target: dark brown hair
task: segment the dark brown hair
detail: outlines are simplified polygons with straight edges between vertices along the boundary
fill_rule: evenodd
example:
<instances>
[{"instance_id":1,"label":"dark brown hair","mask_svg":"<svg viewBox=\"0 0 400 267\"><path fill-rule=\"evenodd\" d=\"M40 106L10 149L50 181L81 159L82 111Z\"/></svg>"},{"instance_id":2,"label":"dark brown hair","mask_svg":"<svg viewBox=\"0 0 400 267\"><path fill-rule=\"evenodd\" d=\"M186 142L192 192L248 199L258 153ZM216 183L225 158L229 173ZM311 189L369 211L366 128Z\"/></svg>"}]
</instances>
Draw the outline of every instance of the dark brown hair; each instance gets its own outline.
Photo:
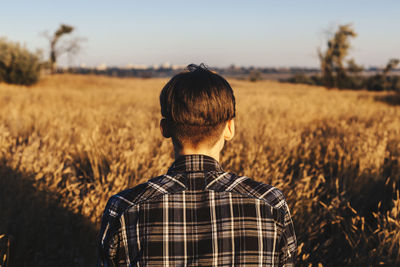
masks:
<instances>
[{"instance_id":1,"label":"dark brown hair","mask_svg":"<svg viewBox=\"0 0 400 267\"><path fill-rule=\"evenodd\" d=\"M235 99L232 88L224 78L217 74L209 70L202 64L199 66L192 64L187 67L185 71L174 76L163 88L160 95L161 114L166 120L169 132L174 141L181 145L188 142L195 147L202 142L206 142L213 146L221 135L227 121L235 117Z\"/></svg>"}]
</instances>

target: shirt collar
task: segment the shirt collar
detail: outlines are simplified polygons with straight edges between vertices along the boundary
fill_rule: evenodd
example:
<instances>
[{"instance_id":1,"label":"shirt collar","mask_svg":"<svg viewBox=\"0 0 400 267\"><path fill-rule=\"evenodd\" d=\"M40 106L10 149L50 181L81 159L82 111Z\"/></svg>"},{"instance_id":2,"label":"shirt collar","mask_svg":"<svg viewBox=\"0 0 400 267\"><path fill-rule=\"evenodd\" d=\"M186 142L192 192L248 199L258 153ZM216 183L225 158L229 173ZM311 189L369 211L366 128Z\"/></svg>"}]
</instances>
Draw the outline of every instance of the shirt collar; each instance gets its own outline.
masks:
<instances>
[{"instance_id":1,"label":"shirt collar","mask_svg":"<svg viewBox=\"0 0 400 267\"><path fill-rule=\"evenodd\" d=\"M198 154L192 155L183 155L176 159L169 169L167 173L186 172L196 172L211 171L224 172L218 161L211 157L206 155Z\"/></svg>"}]
</instances>

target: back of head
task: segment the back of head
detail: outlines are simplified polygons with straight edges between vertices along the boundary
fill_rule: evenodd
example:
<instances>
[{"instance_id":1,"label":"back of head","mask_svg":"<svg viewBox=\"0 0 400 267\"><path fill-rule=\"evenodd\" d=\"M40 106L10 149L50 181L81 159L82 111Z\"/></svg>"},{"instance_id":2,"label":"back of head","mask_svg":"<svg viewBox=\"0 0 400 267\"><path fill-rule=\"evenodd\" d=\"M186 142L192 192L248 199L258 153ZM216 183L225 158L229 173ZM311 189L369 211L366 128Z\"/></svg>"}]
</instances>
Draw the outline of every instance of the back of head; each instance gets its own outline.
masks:
<instances>
[{"instance_id":1,"label":"back of head","mask_svg":"<svg viewBox=\"0 0 400 267\"><path fill-rule=\"evenodd\" d=\"M202 64L199 66L192 64L187 67L185 71L174 76L164 87L161 92L160 97L161 112L167 123L169 132L174 141L181 146L187 144L196 147L200 144L204 143L211 146L215 144L220 137L227 121L235 117L235 99L232 88L224 78L217 74L209 70Z\"/></svg>"}]
</instances>

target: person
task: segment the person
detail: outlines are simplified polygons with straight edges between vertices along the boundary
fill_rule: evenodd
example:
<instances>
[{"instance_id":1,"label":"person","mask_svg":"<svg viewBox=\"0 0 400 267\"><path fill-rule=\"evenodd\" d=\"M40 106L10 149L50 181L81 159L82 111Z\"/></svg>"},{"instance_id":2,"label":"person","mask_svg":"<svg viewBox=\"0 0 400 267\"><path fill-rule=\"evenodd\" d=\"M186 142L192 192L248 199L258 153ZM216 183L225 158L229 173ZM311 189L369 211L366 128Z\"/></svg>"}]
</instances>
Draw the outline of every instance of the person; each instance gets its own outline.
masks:
<instances>
[{"instance_id":1,"label":"person","mask_svg":"<svg viewBox=\"0 0 400 267\"><path fill-rule=\"evenodd\" d=\"M284 196L277 188L254 180L246 176L241 176L224 171L219 163L220 153L225 143L234 137L235 99L232 88L224 78L208 69L203 65L188 65L185 71L174 76L163 88L160 95L160 101L162 118L160 124L162 135L167 138L171 138L176 160L165 174L112 196L107 203L102 220L99 249L99 266L271 266L293 266L296 255L296 239L292 219Z\"/></svg>"}]
</instances>

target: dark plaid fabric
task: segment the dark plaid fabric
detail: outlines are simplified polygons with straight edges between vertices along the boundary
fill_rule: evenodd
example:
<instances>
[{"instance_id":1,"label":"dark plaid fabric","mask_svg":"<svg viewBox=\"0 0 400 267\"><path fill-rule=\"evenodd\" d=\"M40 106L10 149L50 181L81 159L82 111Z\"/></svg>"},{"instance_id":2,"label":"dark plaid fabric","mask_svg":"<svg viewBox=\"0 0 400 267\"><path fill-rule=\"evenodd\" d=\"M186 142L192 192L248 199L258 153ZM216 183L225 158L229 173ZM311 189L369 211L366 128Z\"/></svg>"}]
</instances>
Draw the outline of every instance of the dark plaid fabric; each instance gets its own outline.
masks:
<instances>
[{"instance_id":1,"label":"dark plaid fabric","mask_svg":"<svg viewBox=\"0 0 400 267\"><path fill-rule=\"evenodd\" d=\"M216 160L205 155L187 155L177 159L166 174L152 179L145 183L119 193L110 198L104 212L101 228L99 250L99 266L273 266L293 266L296 252L296 239L293 225L287 204L281 191L271 186L253 180L247 177L224 172Z\"/></svg>"}]
</instances>

